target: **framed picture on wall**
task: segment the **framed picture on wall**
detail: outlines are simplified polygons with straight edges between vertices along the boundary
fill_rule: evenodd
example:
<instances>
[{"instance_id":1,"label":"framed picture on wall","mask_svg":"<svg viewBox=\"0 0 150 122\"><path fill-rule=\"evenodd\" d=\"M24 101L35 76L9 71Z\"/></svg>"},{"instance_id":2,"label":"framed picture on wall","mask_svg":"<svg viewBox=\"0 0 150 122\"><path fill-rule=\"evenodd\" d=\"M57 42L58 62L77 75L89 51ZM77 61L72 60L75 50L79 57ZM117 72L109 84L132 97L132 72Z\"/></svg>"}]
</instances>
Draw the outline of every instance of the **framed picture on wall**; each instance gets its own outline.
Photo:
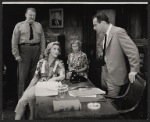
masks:
<instances>
[{"instance_id":1,"label":"framed picture on wall","mask_svg":"<svg viewBox=\"0 0 150 122\"><path fill-rule=\"evenodd\" d=\"M62 8L58 8L60 9L50 9L49 12L49 22L50 28L63 28L64 26L64 13Z\"/></svg>"}]
</instances>

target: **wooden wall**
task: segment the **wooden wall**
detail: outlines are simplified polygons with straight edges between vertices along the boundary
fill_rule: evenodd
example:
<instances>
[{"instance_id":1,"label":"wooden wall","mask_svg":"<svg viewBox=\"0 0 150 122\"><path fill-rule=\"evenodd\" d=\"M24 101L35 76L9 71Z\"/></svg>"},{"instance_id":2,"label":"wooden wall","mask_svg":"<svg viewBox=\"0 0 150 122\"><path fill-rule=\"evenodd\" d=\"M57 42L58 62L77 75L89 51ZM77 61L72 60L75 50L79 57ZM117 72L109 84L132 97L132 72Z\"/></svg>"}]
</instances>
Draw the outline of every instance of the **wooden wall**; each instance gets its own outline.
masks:
<instances>
[{"instance_id":1,"label":"wooden wall","mask_svg":"<svg viewBox=\"0 0 150 122\"><path fill-rule=\"evenodd\" d=\"M55 29L49 27L49 20L42 20L41 23L43 26L43 28L45 32L45 36L47 37L61 35L65 35L65 40L66 54L66 58L67 56L71 51L70 46L70 42L73 38L77 38L81 40L82 41L83 41L82 30L83 26L82 19L82 12L79 13L75 11L64 9L64 26L63 28L59 28ZM66 11L70 11L69 13Z\"/></svg>"}]
</instances>

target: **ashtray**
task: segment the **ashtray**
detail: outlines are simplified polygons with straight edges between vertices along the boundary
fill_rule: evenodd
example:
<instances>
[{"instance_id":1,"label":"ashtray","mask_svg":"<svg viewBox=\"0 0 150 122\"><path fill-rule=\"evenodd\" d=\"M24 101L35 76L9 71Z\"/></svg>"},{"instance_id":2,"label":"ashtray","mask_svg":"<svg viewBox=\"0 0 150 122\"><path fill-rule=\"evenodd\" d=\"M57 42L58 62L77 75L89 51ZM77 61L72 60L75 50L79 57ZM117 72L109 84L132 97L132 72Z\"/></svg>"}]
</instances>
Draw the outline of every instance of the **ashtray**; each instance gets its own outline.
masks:
<instances>
[{"instance_id":1,"label":"ashtray","mask_svg":"<svg viewBox=\"0 0 150 122\"><path fill-rule=\"evenodd\" d=\"M94 109L95 110L100 108L101 107L100 103L94 102L92 103L88 103L87 106L89 109Z\"/></svg>"}]
</instances>

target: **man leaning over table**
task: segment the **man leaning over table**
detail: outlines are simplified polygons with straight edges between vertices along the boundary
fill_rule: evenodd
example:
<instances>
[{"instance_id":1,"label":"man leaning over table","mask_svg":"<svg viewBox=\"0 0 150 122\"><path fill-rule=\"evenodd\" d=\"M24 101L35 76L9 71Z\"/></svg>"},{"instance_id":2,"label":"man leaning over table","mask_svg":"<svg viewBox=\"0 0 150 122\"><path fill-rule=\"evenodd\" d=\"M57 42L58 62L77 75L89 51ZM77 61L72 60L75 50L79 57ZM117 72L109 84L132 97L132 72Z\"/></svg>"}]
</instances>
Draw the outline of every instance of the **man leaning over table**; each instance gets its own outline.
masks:
<instances>
[{"instance_id":1,"label":"man leaning over table","mask_svg":"<svg viewBox=\"0 0 150 122\"><path fill-rule=\"evenodd\" d=\"M108 93L107 94L112 97L118 96L122 86L124 85L130 80L131 83L133 83L135 79L135 75L139 72L139 66L140 62L139 58L139 54L138 50L136 46L127 33L123 28L117 27L113 25L109 22L109 18L107 17L105 13L97 13L93 18L93 28L97 33L99 36L102 32L106 36L103 41L102 43L103 53L105 50L105 54L103 58L104 59L104 63L102 67L102 71L101 82L102 89L106 89ZM128 72L126 61L126 57L127 57L129 64L129 75ZM106 37L106 42L106 44L104 41Z\"/></svg>"}]
</instances>

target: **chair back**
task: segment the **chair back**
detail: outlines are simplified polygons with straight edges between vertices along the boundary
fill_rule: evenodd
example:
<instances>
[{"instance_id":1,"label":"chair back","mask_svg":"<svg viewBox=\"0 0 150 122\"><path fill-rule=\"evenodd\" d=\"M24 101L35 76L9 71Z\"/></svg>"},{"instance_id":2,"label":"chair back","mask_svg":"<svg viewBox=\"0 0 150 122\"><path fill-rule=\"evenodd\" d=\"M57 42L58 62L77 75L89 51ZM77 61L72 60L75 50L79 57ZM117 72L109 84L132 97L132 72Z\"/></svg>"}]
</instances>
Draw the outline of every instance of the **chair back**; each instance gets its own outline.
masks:
<instances>
[{"instance_id":1,"label":"chair back","mask_svg":"<svg viewBox=\"0 0 150 122\"><path fill-rule=\"evenodd\" d=\"M130 83L129 87L126 94L125 95L125 96L120 99L118 99L119 104L118 102L117 105L120 105L116 108L119 110L127 110L131 111L135 109L139 103L143 95L143 93L145 89L146 85L146 81L144 80L137 74L136 76L136 80L132 83Z\"/></svg>"}]
</instances>

